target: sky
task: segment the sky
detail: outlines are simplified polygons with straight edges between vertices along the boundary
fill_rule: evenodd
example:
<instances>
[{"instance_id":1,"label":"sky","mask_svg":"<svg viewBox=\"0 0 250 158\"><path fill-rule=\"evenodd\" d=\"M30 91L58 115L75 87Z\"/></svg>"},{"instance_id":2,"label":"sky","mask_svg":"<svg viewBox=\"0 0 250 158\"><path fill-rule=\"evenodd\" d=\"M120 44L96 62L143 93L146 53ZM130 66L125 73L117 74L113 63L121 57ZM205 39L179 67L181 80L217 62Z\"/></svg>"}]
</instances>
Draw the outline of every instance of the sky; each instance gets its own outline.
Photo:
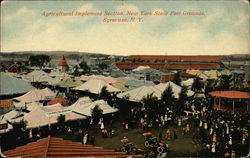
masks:
<instances>
[{"instance_id":1,"label":"sky","mask_svg":"<svg viewBox=\"0 0 250 158\"><path fill-rule=\"evenodd\" d=\"M26 51L73 51L99 53L118 55L131 55L135 54L146 55L218 55L241 54L250 54L249 37L249 3L244 0L200 1L162 1L164 0L153 1L149 0L145 1L141 0L129 1L105 0L107 1L5 1L1 3L1 52ZM75 12L102 12L102 15L96 16L75 16ZM43 16L43 13L61 13L72 12L72 16ZM107 16L103 15L105 11L112 12L123 12L124 16ZM167 12L167 15L141 15L141 11L154 13L157 12ZM113 19L127 19L129 22L105 22L104 18ZM139 15L131 16L126 15L128 11L137 12ZM183 15L187 12L203 13L201 15ZM135 18L135 21L130 21L131 18Z\"/></svg>"}]
</instances>

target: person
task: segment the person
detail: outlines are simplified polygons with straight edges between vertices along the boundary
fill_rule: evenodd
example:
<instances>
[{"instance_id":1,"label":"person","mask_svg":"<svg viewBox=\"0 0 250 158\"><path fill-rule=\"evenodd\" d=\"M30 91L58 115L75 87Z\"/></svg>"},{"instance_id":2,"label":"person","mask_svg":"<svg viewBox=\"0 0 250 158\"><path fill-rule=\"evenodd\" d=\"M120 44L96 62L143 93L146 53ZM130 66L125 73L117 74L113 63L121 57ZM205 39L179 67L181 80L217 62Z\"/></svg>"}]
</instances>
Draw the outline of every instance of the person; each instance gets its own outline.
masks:
<instances>
[{"instance_id":1,"label":"person","mask_svg":"<svg viewBox=\"0 0 250 158\"><path fill-rule=\"evenodd\" d=\"M186 129L186 133L188 133L190 130L190 125L188 124L187 123L186 127L185 131Z\"/></svg>"},{"instance_id":2,"label":"person","mask_svg":"<svg viewBox=\"0 0 250 158\"><path fill-rule=\"evenodd\" d=\"M172 138L172 134L170 129L168 129L166 133L166 136L167 140L171 140Z\"/></svg>"},{"instance_id":3,"label":"person","mask_svg":"<svg viewBox=\"0 0 250 158\"><path fill-rule=\"evenodd\" d=\"M86 133L83 138L83 144L87 144L88 140L88 133Z\"/></svg>"},{"instance_id":4,"label":"person","mask_svg":"<svg viewBox=\"0 0 250 158\"><path fill-rule=\"evenodd\" d=\"M90 138L89 143L92 145L96 144L95 143L95 138L93 134Z\"/></svg>"},{"instance_id":5,"label":"person","mask_svg":"<svg viewBox=\"0 0 250 158\"><path fill-rule=\"evenodd\" d=\"M161 142L162 138L162 132L160 130L159 135L159 139Z\"/></svg>"},{"instance_id":6,"label":"person","mask_svg":"<svg viewBox=\"0 0 250 158\"><path fill-rule=\"evenodd\" d=\"M100 129L103 130L104 128L104 123L102 121L101 124Z\"/></svg>"},{"instance_id":7,"label":"person","mask_svg":"<svg viewBox=\"0 0 250 158\"><path fill-rule=\"evenodd\" d=\"M177 134L175 130L174 131L174 139L177 139Z\"/></svg>"},{"instance_id":8,"label":"person","mask_svg":"<svg viewBox=\"0 0 250 158\"><path fill-rule=\"evenodd\" d=\"M128 128L128 123L125 124L125 129L127 129L128 131L129 126Z\"/></svg>"},{"instance_id":9,"label":"person","mask_svg":"<svg viewBox=\"0 0 250 158\"><path fill-rule=\"evenodd\" d=\"M178 118L178 126L181 126L181 122L182 122L181 118Z\"/></svg>"}]
</instances>

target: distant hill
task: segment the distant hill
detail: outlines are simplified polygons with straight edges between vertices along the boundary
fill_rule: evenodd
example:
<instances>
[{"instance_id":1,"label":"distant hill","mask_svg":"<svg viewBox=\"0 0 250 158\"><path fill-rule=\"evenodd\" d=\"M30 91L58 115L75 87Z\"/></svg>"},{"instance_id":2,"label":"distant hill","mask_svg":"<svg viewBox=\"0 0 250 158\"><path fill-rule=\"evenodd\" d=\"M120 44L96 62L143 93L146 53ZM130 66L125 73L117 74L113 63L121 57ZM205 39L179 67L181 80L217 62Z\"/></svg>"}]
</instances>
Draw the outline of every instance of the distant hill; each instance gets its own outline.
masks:
<instances>
[{"instance_id":1,"label":"distant hill","mask_svg":"<svg viewBox=\"0 0 250 158\"><path fill-rule=\"evenodd\" d=\"M96 53L83 52L69 51L20 51L18 52L2 52L0 53L0 57L14 59L18 59L16 58L23 59L27 59L32 55L45 54L51 56L51 58L58 58L63 55L67 58L72 59L86 58L91 57L107 57L111 55Z\"/></svg>"},{"instance_id":2,"label":"distant hill","mask_svg":"<svg viewBox=\"0 0 250 158\"><path fill-rule=\"evenodd\" d=\"M30 55L45 54L51 56L51 58L58 58L62 55L64 55L66 58L73 59L85 58L86 59L90 57L106 57L110 56L110 55L98 53L83 52L73 51L20 51L18 52L2 52L0 53L0 57L4 58L15 59L28 59ZM243 61L250 60L250 54L234 54L230 55L225 55L223 61ZM126 57L124 56L116 56L118 57ZM117 55L113 55L115 56Z\"/></svg>"}]
</instances>

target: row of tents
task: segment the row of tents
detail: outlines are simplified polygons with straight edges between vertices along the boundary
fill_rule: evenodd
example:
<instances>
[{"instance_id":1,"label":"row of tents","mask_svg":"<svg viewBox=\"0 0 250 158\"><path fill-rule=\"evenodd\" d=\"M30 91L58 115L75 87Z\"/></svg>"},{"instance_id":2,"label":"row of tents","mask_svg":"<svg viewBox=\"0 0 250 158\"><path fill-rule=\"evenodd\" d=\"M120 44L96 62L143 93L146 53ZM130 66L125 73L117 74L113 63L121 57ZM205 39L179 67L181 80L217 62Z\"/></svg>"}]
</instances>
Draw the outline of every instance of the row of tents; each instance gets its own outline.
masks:
<instances>
[{"instance_id":1,"label":"row of tents","mask_svg":"<svg viewBox=\"0 0 250 158\"><path fill-rule=\"evenodd\" d=\"M99 100L93 101L88 97L81 97L73 104L69 106L63 106L59 103L47 106L43 106L43 104L38 102L32 102L28 104L25 103L23 106L27 106L25 112L20 110L13 110L5 114L0 116L0 124L8 124L8 128L4 130L1 130L0 133L4 133L7 132L13 128L12 123L23 121L27 121L27 125L26 128L29 129L37 128L41 127L58 123L58 118L61 114L65 116L65 121L70 121L86 119L86 118L91 117L92 109L96 106L98 106L103 112L103 114L107 114L116 112L118 111L117 109L110 106L107 102L103 100ZM19 106L17 107L20 107L20 103Z\"/></svg>"}]
</instances>

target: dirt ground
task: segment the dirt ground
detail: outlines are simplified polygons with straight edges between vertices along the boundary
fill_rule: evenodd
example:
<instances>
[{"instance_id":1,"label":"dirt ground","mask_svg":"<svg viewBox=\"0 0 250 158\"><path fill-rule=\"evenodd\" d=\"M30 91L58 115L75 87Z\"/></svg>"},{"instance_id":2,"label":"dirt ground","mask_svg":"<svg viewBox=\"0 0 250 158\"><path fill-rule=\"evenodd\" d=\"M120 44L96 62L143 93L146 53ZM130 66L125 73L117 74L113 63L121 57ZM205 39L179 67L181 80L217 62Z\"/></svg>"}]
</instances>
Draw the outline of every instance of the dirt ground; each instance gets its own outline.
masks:
<instances>
[{"instance_id":1,"label":"dirt ground","mask_svg":"<svg viewBox=\"0 0 250 158\"><path fill-rule=\"evenodd\" d=\"M169 148L168 157L184 157L197 156L197 153L201 151L202 149L199 145L194 143L192 139L192 133L186 134L185 137L182 133L181 127L174 126L170 127L169 127L172 131L175 130L177 135L177 139L171 140L166 140L165 137L167 129L167 128L154 129L150 129L143 131L142 128L138 127L129 129L123 129L122 124L118 122L114 125L115 135L116 136L105 138L102 137L101 130L97 128L87 129L83 132L87 132L90 136L94 135L95 137L95 146L97 146L112 149L120 150L123 144L119 141L125 136L135 145L139 148L143 150L147 150L144 146L144 142L145 138L142 134L146 132L152 132L159 140L159 133L161 130L163 137L163 142L168 144ZM65 139L69 139L78 142L82 142L82 138L83 137L79 136L79 133L75 133L72 135L67 135L63 134L58 137L62 137ZM109 125L108 124L105 128L110 129Z\"/></svg>"}]
</instances>

